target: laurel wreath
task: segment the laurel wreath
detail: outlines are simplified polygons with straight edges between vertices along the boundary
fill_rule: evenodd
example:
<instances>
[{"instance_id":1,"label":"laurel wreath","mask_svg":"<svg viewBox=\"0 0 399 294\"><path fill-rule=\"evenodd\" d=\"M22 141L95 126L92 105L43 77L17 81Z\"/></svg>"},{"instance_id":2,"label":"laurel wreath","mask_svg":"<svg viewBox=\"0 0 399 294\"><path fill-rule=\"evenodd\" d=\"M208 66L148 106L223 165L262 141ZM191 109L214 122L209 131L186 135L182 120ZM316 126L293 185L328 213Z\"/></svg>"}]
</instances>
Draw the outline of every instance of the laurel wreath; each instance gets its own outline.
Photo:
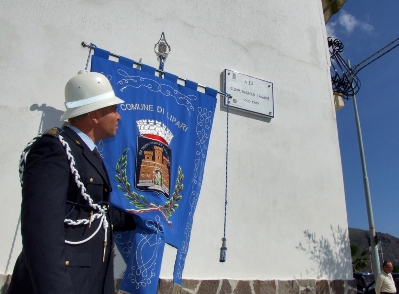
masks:
<instances>
[{"instance_id":1,"label":"laurel wreath","mask_svg":"<svg viewBox=\"0 0 399 294\"><path fill-rule=\"evenodd\" d=\"M171 222L168 220L173 214L179 206L177 202L183 199L181 193L184 187L182 183L184 179L184 175L180 166L178 168L178 172L176 182L172 196L164 205L158 205L148 201L145 196L141 195L131 190L131 186L128 180L126 175L127 161L127 154L130 148L126 148L120 157L116 166L116 180L122 185L118 185L118 188L125 193L124 195L129 201L129 203L134 205L138 210L130 209L129 211L136 214L157 210L161 212L164 217L167 221L170 226Z\"/></svg>"}]
</instances>

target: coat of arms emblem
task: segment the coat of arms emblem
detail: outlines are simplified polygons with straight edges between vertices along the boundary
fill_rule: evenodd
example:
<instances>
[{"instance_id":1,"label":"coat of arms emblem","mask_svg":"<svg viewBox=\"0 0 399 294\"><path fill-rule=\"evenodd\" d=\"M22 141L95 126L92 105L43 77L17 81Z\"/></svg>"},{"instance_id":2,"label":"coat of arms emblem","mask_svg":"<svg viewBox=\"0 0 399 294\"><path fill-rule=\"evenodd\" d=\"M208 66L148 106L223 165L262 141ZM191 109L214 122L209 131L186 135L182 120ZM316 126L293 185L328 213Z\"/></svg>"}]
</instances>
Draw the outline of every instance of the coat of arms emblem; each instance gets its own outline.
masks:
<instances>
[{"instance_id":1,"label":"coat of arms emblem","mask_svg":"<svg viewBox=\"0 0 399 294\"><path fill-rule=\"evenodd\" d=\"M135 175L135 189L142 191L153 191L161 194L168 198L170 197L170 169L172 156L172 152L169 146L174 134L161 122L147 119L137 121L137 125L140 134L137 138L137 147Z\"/></svg>"}]
</instances>

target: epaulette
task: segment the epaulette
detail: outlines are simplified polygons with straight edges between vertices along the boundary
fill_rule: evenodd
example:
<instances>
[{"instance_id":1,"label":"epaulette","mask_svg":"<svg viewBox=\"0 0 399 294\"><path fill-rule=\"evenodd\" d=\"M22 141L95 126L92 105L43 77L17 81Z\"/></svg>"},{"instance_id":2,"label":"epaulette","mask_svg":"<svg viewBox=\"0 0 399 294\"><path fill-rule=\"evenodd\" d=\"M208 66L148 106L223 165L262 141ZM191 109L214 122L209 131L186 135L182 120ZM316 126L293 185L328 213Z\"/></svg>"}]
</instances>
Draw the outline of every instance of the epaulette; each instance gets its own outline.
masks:
<instances>
[{"instance_id":1,"label":"epaulette","mask_svg":"<svg viewBox=\"0 0 399 294\"><path fill-rule=\"evenodd\" d=\"M52 137L58 138L59 135L62 131L63 130L57 127L53 127L55 128L48 129L46 132L45 131L43 135L54 136Z\"/></svg>"}]
</instances>

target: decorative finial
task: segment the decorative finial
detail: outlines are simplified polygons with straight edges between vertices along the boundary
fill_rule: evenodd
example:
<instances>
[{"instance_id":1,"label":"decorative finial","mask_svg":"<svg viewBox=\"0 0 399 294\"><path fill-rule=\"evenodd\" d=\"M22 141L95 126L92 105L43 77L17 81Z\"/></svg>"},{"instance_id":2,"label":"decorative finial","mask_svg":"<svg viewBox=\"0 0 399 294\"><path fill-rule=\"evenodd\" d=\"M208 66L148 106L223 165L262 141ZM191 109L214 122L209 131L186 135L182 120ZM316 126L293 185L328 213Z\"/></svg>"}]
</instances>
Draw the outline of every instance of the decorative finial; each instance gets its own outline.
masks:
<instances>
[{"instance_id":1,"label":"decorative finial","mask_svg":"<svg viewBox=\"0 0 399 294\"><path fill-rule=\"evenodd\" d=\"M154 51L157 55L160 61L160 63L159 70L162 71L164 70L164 62L165 62L168 55L171 51L171 48L167 42L165 38L164 32L162 32L161 37L158 42L154 46Z\"/></svg>"}]
</instances>

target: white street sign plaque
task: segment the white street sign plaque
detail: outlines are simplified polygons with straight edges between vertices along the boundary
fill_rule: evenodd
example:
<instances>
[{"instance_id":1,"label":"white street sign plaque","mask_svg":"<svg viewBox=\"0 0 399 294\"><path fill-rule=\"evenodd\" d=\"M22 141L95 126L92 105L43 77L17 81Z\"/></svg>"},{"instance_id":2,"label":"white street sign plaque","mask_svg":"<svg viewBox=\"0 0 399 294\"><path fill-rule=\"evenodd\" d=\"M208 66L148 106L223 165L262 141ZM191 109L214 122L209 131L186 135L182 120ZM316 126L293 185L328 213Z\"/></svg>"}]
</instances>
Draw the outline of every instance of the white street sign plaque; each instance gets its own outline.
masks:
<instances>
[{"instance_id":1,"label":"white street sign plaque","mask_svg":"<svg viewBox=\"0 0 399 294\"><path fill-rule=\"evenodd\" d=\"M239 110L273 118L274 112L273 83L226 69L224 71L224 91L232 96L230 99L230 107ZM228 98L225 96L224 102L224 106L227 106Z\"/></svg>"}]
</instances>

